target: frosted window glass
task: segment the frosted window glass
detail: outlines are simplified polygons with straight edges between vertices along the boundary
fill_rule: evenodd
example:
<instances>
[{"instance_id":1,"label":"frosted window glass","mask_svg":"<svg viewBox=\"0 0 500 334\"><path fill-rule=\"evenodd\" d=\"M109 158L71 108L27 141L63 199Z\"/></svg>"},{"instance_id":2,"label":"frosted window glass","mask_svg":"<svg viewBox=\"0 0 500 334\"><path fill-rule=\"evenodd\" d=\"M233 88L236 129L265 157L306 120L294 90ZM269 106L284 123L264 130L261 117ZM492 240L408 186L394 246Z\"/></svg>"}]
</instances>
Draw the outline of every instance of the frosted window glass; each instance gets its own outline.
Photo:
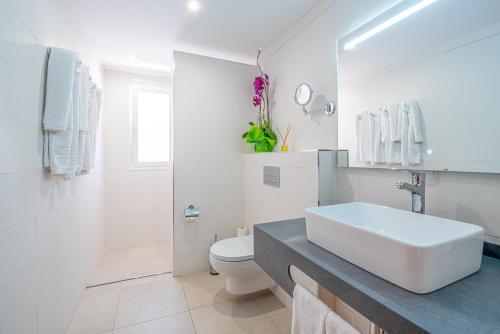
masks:
<instances>
[{"instance_id":1,"label":"frosted window glass","mask_svg":"<svg viewBox=\"0 0 500 334\"><path fill-rule=\"evenodd\" d=\"M148 163L155 162L170 162L170 102L171 98L170 94L155 92L139 91L137 94L137 159L139 163L144 162Z\"/></svg>"}]
</instances>

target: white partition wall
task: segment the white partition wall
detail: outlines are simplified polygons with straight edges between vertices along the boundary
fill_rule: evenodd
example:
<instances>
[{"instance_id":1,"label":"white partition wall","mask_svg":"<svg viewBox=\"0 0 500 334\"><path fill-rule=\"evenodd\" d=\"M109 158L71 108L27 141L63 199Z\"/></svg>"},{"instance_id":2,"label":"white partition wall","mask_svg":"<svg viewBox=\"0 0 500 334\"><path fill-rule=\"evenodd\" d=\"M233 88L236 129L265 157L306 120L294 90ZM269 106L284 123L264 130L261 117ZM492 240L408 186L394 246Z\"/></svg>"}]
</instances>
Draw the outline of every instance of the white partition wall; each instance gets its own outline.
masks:
<instances>
[{"instance_id":1,"label":"white partition wall","mask_svg":"<svg viewBox=\"0 0 500 334\"><path fill-rule=\"evenodd\" d=\"M174 274L179 275L206 269L210 266L208 260L210 246L216 233L220 239L235 236L237 227L243 226L243 153L246 145L241 138L241 134L246 131L248 124L255 116L252 104L252 83L257 71L255 67L247 65L179 52L175 52L174 95L174 130L173 134L174 174ZM185 223L184 211L189 205L193 205L200 210L200 218L195 222Z\"/></svg>"}]
</instances>

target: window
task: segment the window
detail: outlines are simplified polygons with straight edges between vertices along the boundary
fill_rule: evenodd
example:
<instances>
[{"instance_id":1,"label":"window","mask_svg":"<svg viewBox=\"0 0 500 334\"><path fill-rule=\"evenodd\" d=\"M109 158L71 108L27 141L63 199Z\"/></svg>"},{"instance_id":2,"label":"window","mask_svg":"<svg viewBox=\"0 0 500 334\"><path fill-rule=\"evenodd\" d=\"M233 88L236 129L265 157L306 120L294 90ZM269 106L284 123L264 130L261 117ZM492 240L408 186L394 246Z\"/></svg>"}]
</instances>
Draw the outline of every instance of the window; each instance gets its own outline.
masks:
<instances>
[{"instance_id":1,"label":"window","mask_svg":"<svg viewBox=\"0 0 500 334\"><path fill-rule=\"evenodd\" d=\"M131 92L131 169L150 169L167 168L171 167L171 95L166 89L152 86L132 86Z\"/></svg>"}]
</instances>

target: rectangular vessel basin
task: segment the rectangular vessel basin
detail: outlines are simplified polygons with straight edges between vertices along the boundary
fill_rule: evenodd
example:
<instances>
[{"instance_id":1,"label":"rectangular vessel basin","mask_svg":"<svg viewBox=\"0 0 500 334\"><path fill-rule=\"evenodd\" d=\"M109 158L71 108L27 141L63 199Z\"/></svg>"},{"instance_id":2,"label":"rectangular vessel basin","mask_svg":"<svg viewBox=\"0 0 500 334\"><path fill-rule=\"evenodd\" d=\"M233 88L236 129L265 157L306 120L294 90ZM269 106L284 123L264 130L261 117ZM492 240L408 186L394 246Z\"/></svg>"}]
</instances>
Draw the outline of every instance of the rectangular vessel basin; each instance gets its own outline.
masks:
<instances>
[{"instance_id":1,"label":"rectangular vessel basin","mask_svg":"<svg viewBox=\"0 0 500 334\"><path fill-rule=\"evenodd\" d=\"M470 224L367 203L357 202L310 208L306 209L306 227L308 240L356 265L409 291L422 294L431 292L454 282L479 270L481 264L484 232L483 228Z\"/></svg>"}]
</instances>

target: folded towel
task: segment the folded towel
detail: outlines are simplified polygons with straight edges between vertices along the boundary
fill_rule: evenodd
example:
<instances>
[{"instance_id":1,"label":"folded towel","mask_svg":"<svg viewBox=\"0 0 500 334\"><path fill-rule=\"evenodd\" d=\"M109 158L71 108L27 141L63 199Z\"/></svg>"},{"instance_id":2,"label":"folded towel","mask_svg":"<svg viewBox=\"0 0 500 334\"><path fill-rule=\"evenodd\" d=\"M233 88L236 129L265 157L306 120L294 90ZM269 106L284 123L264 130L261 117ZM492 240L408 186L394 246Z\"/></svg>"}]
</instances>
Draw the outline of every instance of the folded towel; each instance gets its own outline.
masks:
<instances>
[{"instance_id":1,"label":"folded towel","mask_svg":"<svg viewBox=\"0 0 500 334\"><path fill-rule=\"evenodd\" d=\"M90 157L91 139L91 135L88 133L84 133L84 152L83 156L82 167L80 173L81 175L85 175L89 174L90 168Z\"/></svg>"},{"instance_id":2,"label":"folded towel","mask_svg":"<svg viewBox=\"0 0 500 334\"><path fill-rule=\"evenodd\" d=\"M305 288L299 284L296 283L293 294L293 307L292 330L292 334L325 334L325 328L326 318L330 308Z\"/></svg>"},{"instance_id":3,"label":"folded towel","mask_svg":"<svg viewBox=\"0 0 500 334\"><path fill-rule=\"evenodd\" d=\"M84 141L85 140L83 155L83 161L82 165L81 174L88 174L90 170L91 166L91 153L92 155L94 129L96 128L95 124L96 116L97 92L97 88L96 84L92 82L91 85L89 95L88 121L87 131L85 131Z\"/></svg>"},{"instance_id":4,"label":"folded towel","mask_svg":"<svg viewBox=\"0 0 500 334\"><path fill-rule=\"evenodd\" d=\"M97 133L100 115L100 111L102 102L102 91L98 89L96 91L96 98L94 114L94 118L92 132L92 145L90 155L91 160L90 164L90 168L94 168L95 167L96 155L97 137Z\"/></svg>"},{"instance_id":5,"label":"folded towel","mask_svg":"<svg viewBox=\"0 0 500 334\"><path fill-rule=\"evenodd\" d=\"M399 105L395 104L383 106L382 117L384 120L384 128L383 132L385 135L383 140L385 148L386 162L390 164L397 163L401 163L401 140L400 127L401 125L399 115Z\"/></svg>"},{"instance_id":6,"label":"folded towel","mask_svg":"<svg viewBox=\"0 0 500 334\"><path fill-rule=\"evenodd\" d=\"M48 131L48 142L49 146L48 150L49 154L49 161L50 171L52 175L68 175L68 171L71 159L71 151L73 127L73 122L74 116L72 112L70 112L68 118L68 123L65 130L55 131Z\"/></svg>"},{"instance_id":7,"label":"folded towel","mask_svg":"<svg viewBox=\"0 0 500 334\"><path fill-rule=\"evenodd\" d=\"M326 334L360 334L360 332L339 316L334 312L330 311L326 318Z\"/></svg>"},{"instance_id":8,"label":"folded towel","mask_svg":"<svg viewBox=\"0 0 500 334\"><path fill-rule=\"evenodd\" d=\"M372 161L371 155L370 140L370 126L371 118L368 111L366 111L357 115L355 120L356 124L356 135L357 147L356 158L358 162L362 162L369 163Z\"/></svg>"},{"instance_id":9,"label":"folded towel","mask_svg":"<svg viewBox=\"0 0 500 334\"><path fill-rule=\"evenodd\" d=\"M79 115L80 123L79 127L80 131L87 131L88 123L88 118L89 98L89 94L91 86L91 81L89 73L89 68L86 66L82 66L81 73L81 86L80 109L80 117Z\"/></svg>"},{"instance_id":10,"label":"folded towel","mask_svg":"<svg viewBox=\"0 0 500 334\"><path fill-rule=\"evenodd\" d=\"M49 132L47 131L43 131L43 167L46 168L50 168L50 159L49 154L50 156L49 149Z\"/></svg>"},{"instance_id":11,"label":"folded towel","mask_svg":"<svg viewBox=\"0 0 500 334\"><path fill-rule=\"evenodd\" d=\"M86 133L82 131L78 131L78 135L79 135L78 140L78 144L77 159L75 175L79 175L82 173L84 156L85 146L85 141Z\"/></svg>"},{"instance_id":12,"label":"folded towel","mask_svg":"<svg viewBox=\"0 0 500 334\"><path fill-rule=\"evenodd\" d=\"M80 106L81 84L81 63L79 63L76 68L73 91L72 106L73 122L71 138L70 156L70 160L67 172L65 178L69 179L75 176L77 167L78 146L79 134L79 126Z\"/></svg>"},{"instance_id":13,"label":"folded towel","mask_svg":"<svg viewBox=\"0 0 500 334\"><path fill-rule=\"evenodd\" d=\"M51 48L48 61L44 111L43 118L43 128L47 131L55 131L64 130L67 128L70 117L75 69L78 62L78 54L74 52L57 48Z\"/></svg>"}]
</instances>

